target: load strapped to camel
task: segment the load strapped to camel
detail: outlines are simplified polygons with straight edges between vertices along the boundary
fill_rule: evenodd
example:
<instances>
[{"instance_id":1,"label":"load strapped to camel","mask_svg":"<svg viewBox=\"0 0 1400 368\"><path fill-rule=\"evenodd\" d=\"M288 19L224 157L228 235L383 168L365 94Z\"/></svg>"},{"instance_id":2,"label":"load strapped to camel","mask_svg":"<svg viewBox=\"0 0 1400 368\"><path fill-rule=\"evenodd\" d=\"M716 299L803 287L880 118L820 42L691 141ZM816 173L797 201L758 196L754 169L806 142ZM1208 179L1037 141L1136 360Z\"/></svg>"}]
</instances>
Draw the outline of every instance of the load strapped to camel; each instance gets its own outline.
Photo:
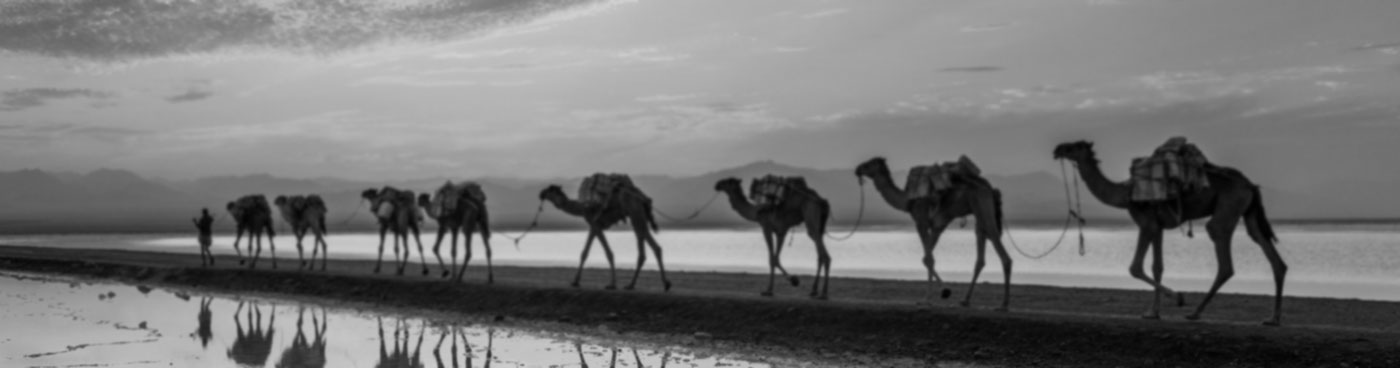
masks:
<instances>
[{"instance_id":1,"label":"load strapped to camel","mask_svg":"<svg viewBox=\"0 0 1400 368\"><path fill-rule=\"evenodd\" d=\"M750 200L754 202L755 206L762 207L771 207L781 205L787 196L798 191L802 191L807 189L807 185L804 178L796 176L786 176L766 175L763 177L754 179L751 184L750 189Z\"/></svg>"},{"instance_id":2,"label":"load strapped to camel","mask_svg":"<svg viewBox=\"0 0 1400 368\"><path fill-rule=\"evenodd\" d=\"M412 221L416 223L424 221L422 212L417 209L415 202L415 196L413 191L399 189L385 186L379 193L379 196L373 204L371 209L381 218L392 218L397 208L406 208L411 210L412 214Z\"/></svg>"},{"instance_id":3,"label":"load strapped to camel","mask_svg":"<svg viewBox=\"0 0 1400 368\"><path fill-rule=\"evenodd\" d=\"M961 177L980 177L980 168L964 155L955 162L945 162L940 164L917 166L910 169L905 189L907 198L911 200L916 199L936 197L941 192L952 188L954 179Z\"/></svg>"},{"instance_id":4,"label":"load strapped to camel","mask_svg":"<svg viewBox=\"0 0 1400 368\"><path fill-rule=\"evenodd\" d=\"M485 194L478 183L469 181L457 183L453 183L449 181L444 186L440 187L432 198L430 204L435 211L455 209L451 206L448 206L449 202L454 205L461 196L465 196L472 203L477 206L484 205L486 198Z\"/></svg>"},{"instance_id":5,"label":"load strapped to camel","mask_svg":"<svg viewBox=\"0 0 1400 368\"><path fill-rule=\"evenodd\" d=\"M1190 143L1183 137L1173 137L1155 150L1151 156L1136 158L1132 162L1131 173L1132 191L1131 200L1137 202L1152 202L1176 199L1184 193L1209 187L1209 182L1205 172L1208 162L1205 156L1194 144Z\"/></svg>"},{"instance_id":6,"label":"load strapped to camel","mask_svg":"<svg viewBox=\"0 0 1400 368\"><path fill-rule=\"evenodd\" d=\"M588 204L594 204L605 203L620 194L627 193L650 199L635 186L628 175L617 173L596 173L584 179L579 189L578 196L578 201Z\"/></svg>"}]
</instances>

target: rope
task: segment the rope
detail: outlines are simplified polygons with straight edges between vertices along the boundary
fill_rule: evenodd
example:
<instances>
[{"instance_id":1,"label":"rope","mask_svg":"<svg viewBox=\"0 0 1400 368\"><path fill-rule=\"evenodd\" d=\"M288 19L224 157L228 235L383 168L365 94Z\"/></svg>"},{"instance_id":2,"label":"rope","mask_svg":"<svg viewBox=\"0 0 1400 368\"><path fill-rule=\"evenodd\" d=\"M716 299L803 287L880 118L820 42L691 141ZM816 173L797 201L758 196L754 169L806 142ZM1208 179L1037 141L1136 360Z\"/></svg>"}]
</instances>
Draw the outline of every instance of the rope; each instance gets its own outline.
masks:
<instances>
[{"instance_id":1,"label":"rope","mask_svg":"<svg viewBox=\"0 0 1400 368\"><path fill-rule=\"evenodd\" d=\"M858 177L859 191L860 195L858 216L854 225L848 234L841 237L833 236L828 232L825 236L830 239L838 241L844 241L849 239L854 236L862 223L865 206L865 201L864 180Z\"/></svg>"},{"instance_id":2,"label":"rope","mask_svg":"<svg viewBox=\"0 0 1400 368\"><path fill-rule=\"evenodd\" d=\"M360 209L362 209L364 204L366 200L362 198L357 207L346 219L339 224L339 226L343 226L349 223L358 214Z\"/></svg>"},{"instance_id":3,"label":"rope","mask_svg":"<svg viewBox=\"0 0 1400 368\"><path fill-rule=\"evenodd\" d=\"M716 191L714 195L701 207L687 217L678 219L669 215L654 207L652 211L671 222L680 222L692 220L699 216L704 210L708 208L714 203L721 193Z\"/></svg>"},{"instance_id":4,"label":"rope","mask_svg":"<svg viewBox=\"0 0 1400 368\"><path fill-rule=\"evenodd\" d=\"M537 227L539 217L543 210L544 206L543 199L539 205L530 225L518 236L511 236L502 232L498 232L502 236L513 241L515 247L518 251L520 241L534 229Z\"/></svg>"},{"instance_id":5,"label":"rope","mask_svg":"<svg viewBox=\"0 0 1400 368\"><path fill-rule=\"evenodd\" d=\"M1062 243L1071 225L1071 221L1077 220L1079 227L1079 252L1082 257L1085 253L1084 240L1082 228L1086 221L1080 216L1082 203L1076 203L1079 198L1078 180L1077 175L1074 179L1075 183L1073 195L1071 195L1069 179L1063 160L1061 161L1062 179L1064 186L1067 209L1067 213L1062 231L1057 240L1049 249L1042 253L1037 255L1033 255L1023 250L1015 240L1008 225L1003 224L1003 230L1012 244L1014 249L1023 256L1033 260L1037 260L1045 257L1054 252Z\"/></svg>"}]
</instances>

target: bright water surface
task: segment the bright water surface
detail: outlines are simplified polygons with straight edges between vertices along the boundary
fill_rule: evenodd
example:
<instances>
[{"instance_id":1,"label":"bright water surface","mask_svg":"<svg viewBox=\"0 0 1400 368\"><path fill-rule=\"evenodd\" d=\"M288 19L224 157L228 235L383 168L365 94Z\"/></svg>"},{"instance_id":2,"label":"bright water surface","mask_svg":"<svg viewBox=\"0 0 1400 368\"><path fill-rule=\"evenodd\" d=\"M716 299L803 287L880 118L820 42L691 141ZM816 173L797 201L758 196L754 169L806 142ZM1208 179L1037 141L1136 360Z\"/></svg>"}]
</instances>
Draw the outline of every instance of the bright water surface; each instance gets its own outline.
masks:
<instances>
[{"instance_id":1,"label":"bright water surface","mask_svg":"<svg viewBox=\"0 0 1400 368\"><path fill-rule=\"evenodd\" d=\"M438 367L733 367L834 366L823 362L688 349L653 341L628 341L616 336L592 336L523 327L397 316L276 300L238 298L146 289L116 283L96 282L0 272L0 367L368 367L391 368ZM881 366L897 363L872 361ZM941 365L947 367L973 367L968 365Z\"/></svg>"},{"instance_id":2,"label":"bright water surface","mask_svg":"<svg viewBox=\"0 0 1400 368\"><path fill-rule=\"evenodd\" d=\"M1300 225L1275 227L1282 242L1277 246L1290 268L1286 290L1288 295L1388 300L1400 300L1400 225ZM1135 228L1086 228L1087 254L1079 256L1074 232L1059 249L1042 259L1032 260L1009 249L1014 262L1014 283L1071 286L1146 289L1145 285L1129 277L1128 271L1137 237ZM659 236L668 270L767 273L765 250L759 230L663 230ZM833 258L832 276L912 280L923 279L922 251L915 233L906 230L862 231L847 241L826 241ZM507 238L494 237L494 264L576 267L586 234L581 231L532 232L516 250ZM1199 225L1195 239L1172 231L1165 238L1164 255L1167 285L1187 291L1206 291L1217 270L1213 247ZM197 253L194 236L172 238L168 235L68 236L0 236L0 244L34 245L64 247L136 249ZM1223 293L1272 294L1272 273L1259 247L1240 230L1232 241L1236 275L1223 289ZM946 232L935 251L937 269L946 280L967 281L976 257L972 233L961 228ZM328 238L333 258L374 259L378 245L377 234L338 234ZM815 268L815 253L812 241L803 235L782 256L788 270L806 276ZM1027 253L1040 254L1059 238L1060 229L1017 229L1011 233ZM637 245L629 231L607 232L619 269L635 268ZM983 280L1000 281L1001 268L989 246ZM277 237L279 258L296 258L294 242L290 236ZM215 237L215 253L233 255L232 236ZM596 244L586 266L598 268L608 267L600 246ZM473 242L474 266L484 266L480 237ZM435 263L431 253L435 232L425 231L423 238L429 261ZM648 256L648 269L655 269L655 257ZM385 257L393 258L391 242ZM450 254L444 244L444 256Z\"/></svg>"}]
</instances>

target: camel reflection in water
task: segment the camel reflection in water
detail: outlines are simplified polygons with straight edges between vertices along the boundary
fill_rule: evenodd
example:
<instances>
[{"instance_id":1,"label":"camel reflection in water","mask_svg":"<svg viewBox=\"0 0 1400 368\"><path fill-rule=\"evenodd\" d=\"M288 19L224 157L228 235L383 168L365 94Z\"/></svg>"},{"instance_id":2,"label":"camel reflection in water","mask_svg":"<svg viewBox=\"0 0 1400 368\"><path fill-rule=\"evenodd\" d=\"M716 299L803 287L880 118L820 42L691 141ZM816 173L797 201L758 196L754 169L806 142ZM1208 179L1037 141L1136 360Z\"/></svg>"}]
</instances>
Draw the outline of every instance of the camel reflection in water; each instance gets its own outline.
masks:
<instances>
[{"instance_id":1,"label":"camel reflection in water","mask_svg":"<svg viewBox=\"0 0 1400 368\"><path fill-rule=\"evenodd\" d=\"M450 348L451 367L456 368L460 367L458 357L464 357L464 367L468 368L473 367L473 349L464 332L462 326L443 327L440 331L439 340L433 351L433 353L438 368L446 368L440 354L441 347L448 336L452 336L452 342ZM484 360L484 367L487 368L491 367L493 359L493 351L494 329L487 329L487 337L486 354ZM458 346L459 339L462 344L462 353L459 353Z\"/></svg>"},{"instance_id":2,"label":"camel reflection in water","mask_svg":"<svg viewBox=\"0 0 1400 368\"><path fill-rule=\"evenodd\" d=\"M410 328L401 318L396 321L393 335L392 352L386 348L382 318L377 318L380 342L379 362L374 366L378 368L423 368L420 357L424 331L424 326L420 324L417 342L413 350L409 352L409 342L411 338Z\"/></svg>"},{"instance_id":3,"label":"camel reflection in water","mask_svg":"<svg viewBox=\"0 0 1400 368\"><path fill-rule=\"evenodd\" d=\"M326 331L329 323L325 309L321 308L321 315L319 319L313 310L312 314L312 337L309 342L303 330L303 324L306 308L299 308L296 326L297 332L291 344L281 355L277 368L322 368L326 366Z\"/></svg>"},{"instance_id":4,"label":"camel reflection in water","mask_svg":"<svg viewBox=\"0 0 1400 368\"><path fill-rule=\"evenodd\" d=\"M590 368L587 362L583 351L581 343L575 341L574 346L580 362L579 365L584 368ZM617 355L620 348L606 348L610 351L609 368L615 368L617 365ZM647 366L642 361L639 352L634 348L630 349L635 360L636 367L643 368ZM663 353L659 367L665 368L667 363L670 359L671 353L669 351Z\"/></svg>"},{"instance_id":5,"label":"camel reflection in water","mask_svg":"<svg viewBox=\"0 0 1400 368\"><path fill-rule=\"evenodd\" d=\"M244 308L246 302L240 302L238 307L234 314L237 335L227 354L234 362L241 366L264 367L272 351L276 308L274 304L265 329L262 324L262 318L261 307L255 303L250 307L244 316L249 327L246 331L244 327L244 321L239 319L240 315Z\"/></svg>"}]
</instances>

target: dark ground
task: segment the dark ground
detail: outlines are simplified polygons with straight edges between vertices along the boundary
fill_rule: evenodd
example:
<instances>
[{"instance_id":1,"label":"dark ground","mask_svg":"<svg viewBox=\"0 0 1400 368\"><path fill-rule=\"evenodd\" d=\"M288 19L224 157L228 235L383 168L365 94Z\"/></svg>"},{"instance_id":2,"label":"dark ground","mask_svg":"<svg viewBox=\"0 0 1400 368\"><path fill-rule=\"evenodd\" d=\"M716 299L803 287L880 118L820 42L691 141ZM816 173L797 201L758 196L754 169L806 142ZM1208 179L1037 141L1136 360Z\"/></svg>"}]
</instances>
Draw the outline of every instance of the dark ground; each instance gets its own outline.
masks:
<instances>
[{"instance_id":1,"label":"dark ground","mask_svg":"<svg viewBox=\"0 0 1400 368\"><path fill-rule=\"evenodd\" d=\"M1000 301L1000 285L980 285L972 309L960 308L951 300L938 301L934 307L914 306L922 291L918 282L834 278L831 301L808 300L805 288L780 286L774 299L756 296L767 276L721 273L672 273L677 288L662 294L656 272L643 272L638 291L602 291L606 270L586 270L583 289L566 288L574 270L555 268L497 267L495 285L484 285L485 269L474 262L466 283L456 284L418 275L419 265L409 265L409 276L372 275L373 262L332 260L329 272L298 272L294 261L281 261L282 270L269 270L265 259L257 271L235 268L237 258L221 257L217 268L200 269L198 255L107 250L80 250L0 246L0 269L108 278L147 284L198 288L232 293L249 292L303 296L459 313L590 326L606 324L610 330L687 335L704 332L721 341L766 345L821 354L850 352L892 358L913 358L928 362L953 361L1010 366L1166 367L1215 366L1301 367L1330 366L1400 367L1400 303L1314 298L1286 298L1283 328L1258 325L1271 309L1270 297L1222 294L1206 312L1205 322L1186 322L1180 318L1189 308L1164 307L1164 321L1148 321L1135 318L1152 296L1143 291L1025 286L1013 287L1012 313L990 311ZM967 286L954 284L956 300ZM624 286L630 272L618 272ZM1200 294L1188 294L1188 303L1194 303Z\"/></svg>"}]
</instances>

